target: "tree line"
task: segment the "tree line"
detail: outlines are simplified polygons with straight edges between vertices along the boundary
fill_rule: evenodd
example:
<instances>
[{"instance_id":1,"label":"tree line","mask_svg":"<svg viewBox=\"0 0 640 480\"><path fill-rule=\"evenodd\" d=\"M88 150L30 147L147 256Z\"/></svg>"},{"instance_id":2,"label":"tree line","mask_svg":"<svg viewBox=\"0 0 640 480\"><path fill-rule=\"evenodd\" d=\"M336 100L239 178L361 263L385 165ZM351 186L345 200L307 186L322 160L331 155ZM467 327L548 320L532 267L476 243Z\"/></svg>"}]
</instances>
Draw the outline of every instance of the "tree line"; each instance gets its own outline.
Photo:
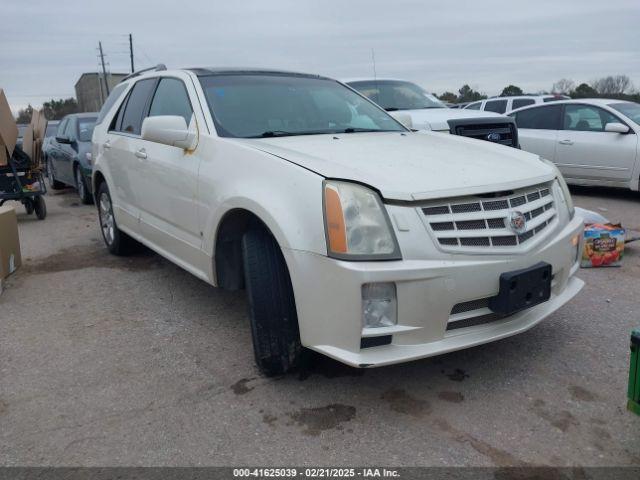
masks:
<instances>
[{"instance_id":1,"label":"tree line","mask_svg":"<svg viewBox=\"0 0 640 480\"><path fill-rule=\"evenodd\" d=\"M42 108L44 112L45 116L48 120L59 120L68 114L74 113L78 113L78 106L75 98L71 97L66 99L52 99L43 103ZM16 120L17 124L25 124L31 122L33 107L30 103L26 108L19 110Z\"/></svg>"},{"instance_id":2,"label":"tree line","mask_svg":"<svg viewBox=\"0 0 640 480\"><path fill-rule=\"evenodd\" d=\"M549 91L540 91L535 94L551 94L566 95L572 98L613 98L631 101L640 103L640 91L635 88L630 78L626 75L611 75L594 80L589 83L585 82L577 84L572 79L563 78L554 83ZM465 84L455 93L447 91L437 97L442 101L450 103L463 103L479 101L488 98L486 94L480 92ZM518 86L510 84L503 89L500 96L524 95L523 90Z\"/></svg>"}]
</instances>

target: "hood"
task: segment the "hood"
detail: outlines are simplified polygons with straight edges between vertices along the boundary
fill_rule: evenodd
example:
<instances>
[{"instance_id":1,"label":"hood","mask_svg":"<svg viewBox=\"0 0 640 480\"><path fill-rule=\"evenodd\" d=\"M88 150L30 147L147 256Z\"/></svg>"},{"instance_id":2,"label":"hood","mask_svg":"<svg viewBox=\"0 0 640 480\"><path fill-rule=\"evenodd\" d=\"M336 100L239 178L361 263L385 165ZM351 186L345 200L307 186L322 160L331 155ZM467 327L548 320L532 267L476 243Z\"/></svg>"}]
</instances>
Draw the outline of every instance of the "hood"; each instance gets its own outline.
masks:
<instances>
[{"instance_id":1,"label":"hood","mask_svg":"<svg viewBox=\"0 0 640 480\"><path fill-rule=\"evenodd\" d=\"M263 139L236 139L230 140L290 161L327 178L351 180L368 185L378 190L385 199L408 201L489 192L518 188L551 180L555 177L555 170L541 161L538 156L513 148L453 135L428 132L403 133L397 132L297 136Z\"/></svg>"},{"instance_id":2,"label":"hood","mask_svg":"<svg viewBox=\"0 0 640 480\"><path fill-rule=\"evenodd\" d=\"M450 128L446 120L455 119L499 117L505 118L505 116L492 112L463 109L436 108L430 109L402 110L387 113L393 116L402 115L408 115L412 118L413 128L418 129L423 129L437 131L449 130Z\"/></svg>"}]
</instances>

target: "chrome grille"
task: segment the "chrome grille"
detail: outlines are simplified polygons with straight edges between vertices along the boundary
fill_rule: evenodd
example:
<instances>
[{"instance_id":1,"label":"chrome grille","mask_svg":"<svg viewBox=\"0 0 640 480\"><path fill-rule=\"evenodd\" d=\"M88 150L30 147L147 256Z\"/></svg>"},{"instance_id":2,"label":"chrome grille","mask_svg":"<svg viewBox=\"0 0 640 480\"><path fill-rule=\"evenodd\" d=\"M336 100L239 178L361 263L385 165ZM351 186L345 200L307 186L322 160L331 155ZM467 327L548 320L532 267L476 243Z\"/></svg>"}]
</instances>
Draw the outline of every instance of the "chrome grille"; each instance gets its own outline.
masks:
<instances>
[{"instance_id":1,"label":"chrome grille","mask_svg":"<svg viewBox=\"0 0 640 480\"><path fill-rule=\"evenodd\" d=\"M545 230L556 218L555 204L550 183L546 183L513 191L499 192L435 201L421 207L426 223L442 249L455 252L474 251L486 251L494 247L501 252L516 249L520 246ZM526 230L519 234L510 228L510 215L515 211L522 213L526 220Z\"/></svg>"}]
</instances>

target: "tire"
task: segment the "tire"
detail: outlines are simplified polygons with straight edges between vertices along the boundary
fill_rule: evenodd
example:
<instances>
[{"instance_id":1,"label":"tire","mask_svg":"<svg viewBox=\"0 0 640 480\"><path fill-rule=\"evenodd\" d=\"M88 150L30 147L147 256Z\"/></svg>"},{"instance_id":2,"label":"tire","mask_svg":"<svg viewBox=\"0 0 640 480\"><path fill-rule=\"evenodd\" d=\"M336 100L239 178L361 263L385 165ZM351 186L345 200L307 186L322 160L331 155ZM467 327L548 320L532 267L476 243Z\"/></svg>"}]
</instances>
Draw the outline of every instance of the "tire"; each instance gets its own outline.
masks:
<instances>
[{"instance_id":1,"label":"tire","mask_svg":"<svg viewBox=\"0 0 640 480\"><path fill-rule=\"evenodd\" d=\"M86 181L79 165L76 165L74 169L74 176L76 185L76 189L78 193L81 203L86 205L91 204L93 199L89 191L87 186Z\"/></svg>"},{"instance_id":2,"label":"tire","mask_svg":"<svg viewBox=\"0 0 640 480\"><path fill-rule=\"evenodd\" d=\"M52 190L59 190L64 188L65 186L64 184L56 180L52 165L51 166L50 160L47 159L47 178L49 186Z\"/></svg>"},{"instance_id":3,"label":"tire","mask_svg":"<svg viewBox=\"0 0 640 480\"><path fill-rule=\"evenodd\" d=\"M34 213L34 203L29 199L25 199L24 207L27 215L30 215Z\"/></svg>"},{"instance_id":4,"label":"tire","mask_svg":"<svg viewBox=\"0 0 640 480\"><path fill-rule=\"evenodd\" d=\"M102 182L98 188L97 199L98 214L101 233L106 246L110 253L120 256L125 256L131 254L137 249L138 243L126 234L118 229L113 212L110 194L106 182Z\"/></svg>"},{"instance_id":5,"label":"tire","mask_svg":"<svg viewBox=\"0 0 640 480\"><path fill-rule=\"evenodd\" d=\"M45 220L47 213L46 204L43 196L39 195L33 198L33 206L36 216L40 220Z\"/></svg>"},{"instance_id":6,"label":"tire","mask_svg":"<svg viewBox=\"0 0 640 480\"><path fill-rule=\"evenodd\" d=\"M294 295L290 277L283 255L274 237L265 228L256 228L247 232L242 238L242 248L246 288L249 304L252 336L256 363L263 373L269 376L284 374L296 367L302 351Z\"/></svg>"}]
</instances>

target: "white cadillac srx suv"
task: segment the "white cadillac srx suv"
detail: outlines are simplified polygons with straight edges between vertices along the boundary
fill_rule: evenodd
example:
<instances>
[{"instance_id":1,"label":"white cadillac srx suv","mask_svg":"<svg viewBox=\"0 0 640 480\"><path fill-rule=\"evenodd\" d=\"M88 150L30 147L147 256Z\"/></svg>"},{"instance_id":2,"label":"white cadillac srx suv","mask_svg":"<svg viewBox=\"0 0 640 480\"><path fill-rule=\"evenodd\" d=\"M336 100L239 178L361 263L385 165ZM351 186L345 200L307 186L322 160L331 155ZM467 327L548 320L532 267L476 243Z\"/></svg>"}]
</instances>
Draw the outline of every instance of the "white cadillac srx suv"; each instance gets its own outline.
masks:
<instances>
[{"instance_id":1,"label":"white cadillac srx suv","mask_svg":"<svg viewBox=\"0 0 640 480\"><path fill-rule=\"evenodd\" d=\"M576 217L566 185L556 167L527 152L458 136L408 130L374 103L337 81L315 75L260 70L190 69L169 71L161 67L131 76L117 86L101 111L93 136L93 183L102 234L110 252L123 255L137 240L215 287L247 290L256 362L265 374L280 374L294 367L304 346L355 367L371 367L417 359L497 340L529 329L568 302L584 285L576 276L582 221Z\"/></svg>"}]
</instances>

